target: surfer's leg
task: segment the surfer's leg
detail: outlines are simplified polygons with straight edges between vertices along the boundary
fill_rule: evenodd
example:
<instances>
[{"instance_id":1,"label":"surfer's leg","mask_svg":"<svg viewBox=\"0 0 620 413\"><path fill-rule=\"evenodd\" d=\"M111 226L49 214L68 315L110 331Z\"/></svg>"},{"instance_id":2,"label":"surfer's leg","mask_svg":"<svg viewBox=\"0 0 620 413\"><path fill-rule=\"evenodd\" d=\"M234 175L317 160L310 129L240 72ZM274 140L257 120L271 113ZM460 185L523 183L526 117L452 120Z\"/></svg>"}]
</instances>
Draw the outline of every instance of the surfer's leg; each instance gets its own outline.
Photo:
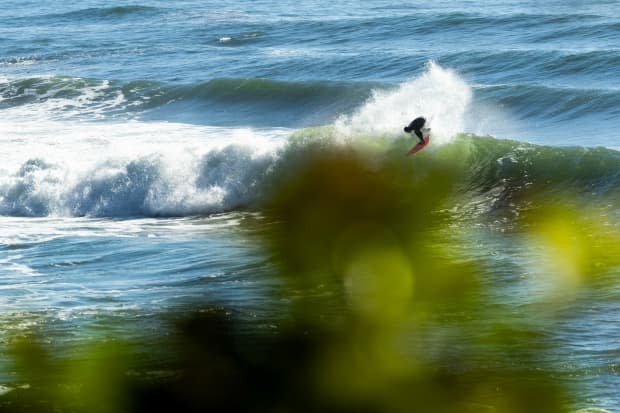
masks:
<instances>
[{"instance_id":1,"label":"surfer's leg","mask_svg":"<svg viewBox=\"0 0 620 413\"><path fill-rule=\"evenodd\" d=\"M425 143L422 132L418 129L414 130L415 135L419 138L421 143Z\"/></svg>"}]
</instances>

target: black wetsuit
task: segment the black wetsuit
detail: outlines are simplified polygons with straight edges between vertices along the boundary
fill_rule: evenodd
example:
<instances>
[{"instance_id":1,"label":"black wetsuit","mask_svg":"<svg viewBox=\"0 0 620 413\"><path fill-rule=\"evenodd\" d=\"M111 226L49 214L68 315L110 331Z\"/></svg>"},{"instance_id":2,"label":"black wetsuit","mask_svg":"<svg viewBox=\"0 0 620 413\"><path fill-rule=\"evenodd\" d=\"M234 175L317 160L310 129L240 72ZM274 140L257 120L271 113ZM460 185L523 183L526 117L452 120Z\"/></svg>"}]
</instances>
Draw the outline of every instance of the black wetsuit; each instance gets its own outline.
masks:
<instances>
[{"instance_id":1,"label":"black wetsuit","mask_svg":"<svg viewBox=\"0 0 620 413\"><path fill-rule=\"evenodd\" d=\"M423 128L426 122L425 118L423 117L419 117L415 119L407 126L405 126L404 131L409 133L413 131L415 134L420 140L423 144L425 142L424 139L421 129Z\"/></svg>"}]
</instances>

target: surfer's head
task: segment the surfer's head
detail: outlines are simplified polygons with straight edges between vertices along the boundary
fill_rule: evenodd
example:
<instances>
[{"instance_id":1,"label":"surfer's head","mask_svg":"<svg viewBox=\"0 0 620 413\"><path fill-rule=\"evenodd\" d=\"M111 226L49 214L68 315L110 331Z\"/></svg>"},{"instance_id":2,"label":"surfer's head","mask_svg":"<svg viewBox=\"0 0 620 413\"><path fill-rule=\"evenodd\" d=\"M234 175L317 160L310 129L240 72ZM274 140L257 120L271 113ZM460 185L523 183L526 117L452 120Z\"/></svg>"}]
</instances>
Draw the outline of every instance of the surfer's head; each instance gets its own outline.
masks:
<instances>
[{"instance_id":1,"label":"surfer's head","mask_svg":"<svg viewBox=\"0 0 620 413\"><path fill-rule=\"evenodd\" d=\"M409 125L404 127L404 131L408 133L412 131L419 130L425 126L426 121L424 117L418 117L412 121Z\"/></svg>"}]
</instances>

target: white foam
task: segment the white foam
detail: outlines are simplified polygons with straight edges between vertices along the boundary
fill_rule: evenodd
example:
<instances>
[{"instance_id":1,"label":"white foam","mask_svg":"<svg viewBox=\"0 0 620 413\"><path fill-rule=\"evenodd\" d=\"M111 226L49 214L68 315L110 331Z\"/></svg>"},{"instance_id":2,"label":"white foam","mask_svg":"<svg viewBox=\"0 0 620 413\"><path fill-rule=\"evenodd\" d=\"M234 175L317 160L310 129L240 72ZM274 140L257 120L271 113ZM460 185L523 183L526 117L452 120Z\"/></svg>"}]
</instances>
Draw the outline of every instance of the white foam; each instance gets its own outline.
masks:
<instances>
[{"instance_id":1,"label":"white foam","mask_svg":"<svg viewBox=\"0 0 620 413\"><path fill-rule=\"evenodd\" d=\"M467 83L452 70L445 69L433 62L429 62L426 71L418 77L405 82L395 89L388 91L374 91L372 96L363 106L350 116L343 116L336 121L336 127L343 136L351 136L373 134L392 136L401 131L414 118L418 116L425 116L429 122L432 129L432 136L435 143L441 144L449 142L455 135L464 130L464 119L472 98L471 89Z\"/></svg>"},{"instance_id":2,"label":"white foam","mask_svg":"<svg viewBox=\"0 0 620 413\"><path fill-rule=\"evenodd\" d=\"M285 129L224 128L162 122L149 122L83 123L40 119L35 116L31 121L0 120L0 140L3 150L0 154L0 214L32 216L136 216L184 215L219 212L246 205L256 198L254 191L257 182L275 160L290 131Z\"/></svg>"},{"instance_id":3,"label":"white foam","mask_svg":"<svg viewBox=\"0 0 620 413\"><path fill-rule=\"evenodd\" d=\"M35 98L34 102L7 108L2 110L3 118L15 121L22 120L27 123L34 119L51 120L72 120L79 116L88 115L90 119L103 119L106 112L114 109L119 110L135 104L128 102L122 91L113 87L108 80L96 81L78 78L64 78L51 75L37 75L39 82L55 80L54 84L47 90L39 90L36 86L24 89L21 94ZM1 78L0 83L9 83L20 79L13 79Z\"/></svg>"}]
</instances>

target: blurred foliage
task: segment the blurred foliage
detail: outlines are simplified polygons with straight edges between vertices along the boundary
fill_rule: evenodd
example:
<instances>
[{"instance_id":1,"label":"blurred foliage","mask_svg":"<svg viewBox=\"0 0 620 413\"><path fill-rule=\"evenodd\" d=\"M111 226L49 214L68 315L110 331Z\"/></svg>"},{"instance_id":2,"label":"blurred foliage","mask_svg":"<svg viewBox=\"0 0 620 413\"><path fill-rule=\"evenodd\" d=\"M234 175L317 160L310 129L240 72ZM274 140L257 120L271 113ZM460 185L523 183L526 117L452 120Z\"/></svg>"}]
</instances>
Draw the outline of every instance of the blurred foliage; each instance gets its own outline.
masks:
<instances>
[{"instance_id":1,"label":"blurred foliage","mask_svg":"<svg viewBox=\"0 0 620 413\"><path fill-rule=\"evenodd\" d=\"M274 182L264 203L266 223L260 231L259 241L274 264L275 276L283 281L272 299L285 298L292 304L277 331L245 331L228 312L210 309L180 314L171 333L161 337L151 358L140 357L141 343L122 343L105 338L76 355L45 341L43 332L15 339L10 345L15 379L11 390L0 396L0 412L137 412L168 411L191 412L433 412L568 412L571 389L545 364L546 354L552 351L535 324L512 323L511 317L492 308L479 277L481 262L458 255L459 237L445 237L458 230L448 211L462 168L452 153L442 159L441 150L407 159L399 146L385 150L347 145L305 145L303 156L287 156L289 173ZM521 218L528 240L542 252L540 266L554 292L575 291L618 264L618 236L568 209L543 208Z\"/></svg>"},{"instance_id":2,"label":"blurred foliage","mask_svg":"<svg viewBox=\"0 0 620 413\"><path fill-rule=\"evenodd\" d=\"M527 228L532 238L528 241L542 252L540 265L546 275L555 278L553 284L558 290L575 289L601 280L600 275L609 271L620 264L620 237L616 227L600 219L597 212L584 208L576 210L564 207L562 202L554 202L540 205L524 214L521 225Z\"/></svg>"}]
</instances>

